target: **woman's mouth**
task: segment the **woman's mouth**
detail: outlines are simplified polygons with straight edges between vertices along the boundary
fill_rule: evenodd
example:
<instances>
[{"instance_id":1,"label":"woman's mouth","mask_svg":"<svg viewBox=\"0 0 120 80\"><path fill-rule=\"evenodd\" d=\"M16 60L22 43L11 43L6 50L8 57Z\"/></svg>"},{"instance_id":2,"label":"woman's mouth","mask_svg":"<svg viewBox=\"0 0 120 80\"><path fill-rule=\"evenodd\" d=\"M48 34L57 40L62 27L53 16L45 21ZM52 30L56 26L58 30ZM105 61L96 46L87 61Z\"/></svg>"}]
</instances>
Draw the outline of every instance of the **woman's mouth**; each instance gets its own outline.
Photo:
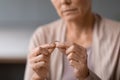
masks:
<instances>
[{"instance_id":1,"label":"woman's mouth","mask_svg":"<svg viewBox=\"0 0 120 80\"><path fill-rule=\"evenodd\" d=\"M77 10L76 8L71 8L73 9L64 9L62 12L63 14L67 14L66 15L75 13Z\"/></svg>"}]
</instances>

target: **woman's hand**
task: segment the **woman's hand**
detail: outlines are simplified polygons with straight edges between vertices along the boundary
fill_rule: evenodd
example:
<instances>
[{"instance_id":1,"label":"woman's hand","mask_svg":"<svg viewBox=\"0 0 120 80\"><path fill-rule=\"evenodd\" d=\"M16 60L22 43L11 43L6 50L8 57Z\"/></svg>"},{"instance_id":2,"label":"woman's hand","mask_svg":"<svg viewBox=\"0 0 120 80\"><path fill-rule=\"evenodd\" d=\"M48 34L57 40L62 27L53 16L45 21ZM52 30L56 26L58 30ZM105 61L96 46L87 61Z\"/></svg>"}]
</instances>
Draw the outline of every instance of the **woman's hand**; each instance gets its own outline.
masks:
<instances>
[{"instance_id":1,"label":"woman's hand","mask_svg":"<svg viewBox=\"0 0 120 80\"><path fill-rule=\"evenodd\" d=\"M89 72L89 70L87 66L87 53L86 49L74 43L70 44L72 43L61 43L57 42L56 45L56 47L60 49L60 51L61 51L67 55L67 59L69 60L70 65L74 68L74 72L76 77L77 78L81 80L83 80L88 76Z\"/></svg>"},{"instance_id":2,"label":"woman's hand","mask_svg":"<svg viewBox=\"0 0 120 80\"><path fill-rule=\"evenodd\" d=\"M30 55L29 54L28 60L31 66L35 73L34 74L32 77L32 80L44 80L47 76L49 69L50 56L53 51L55 48L55 43L50 43L52 44L48 44L42 45L34 49Z\"/></svg>"}]
</instances>

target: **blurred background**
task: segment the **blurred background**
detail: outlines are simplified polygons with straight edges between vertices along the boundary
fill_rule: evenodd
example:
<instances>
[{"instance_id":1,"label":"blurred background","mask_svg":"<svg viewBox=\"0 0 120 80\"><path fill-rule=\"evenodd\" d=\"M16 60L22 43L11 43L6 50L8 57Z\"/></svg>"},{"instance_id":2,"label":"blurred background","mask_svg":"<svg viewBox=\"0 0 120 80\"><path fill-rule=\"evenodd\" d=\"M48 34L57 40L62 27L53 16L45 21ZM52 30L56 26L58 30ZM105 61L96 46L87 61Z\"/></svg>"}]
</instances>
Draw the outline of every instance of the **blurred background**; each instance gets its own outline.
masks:
<instances>
[{"instance_id":1,"label":"blurred background","mask_svg":"<svg viewBox=\"0 0 120 80\"><path fill-rule=\"evenodd\" d=\"M28 47L30 38L35 29L39 26L50 22L55 20L59 18L50 1L51 0L0 0L0 80L23 80L25 67L26 63L26 59L28 52ZM101 14L101 15L114 20L120 21L120 0L93 0L93 11L97 13Z\"/></svg>"}]
</instances>

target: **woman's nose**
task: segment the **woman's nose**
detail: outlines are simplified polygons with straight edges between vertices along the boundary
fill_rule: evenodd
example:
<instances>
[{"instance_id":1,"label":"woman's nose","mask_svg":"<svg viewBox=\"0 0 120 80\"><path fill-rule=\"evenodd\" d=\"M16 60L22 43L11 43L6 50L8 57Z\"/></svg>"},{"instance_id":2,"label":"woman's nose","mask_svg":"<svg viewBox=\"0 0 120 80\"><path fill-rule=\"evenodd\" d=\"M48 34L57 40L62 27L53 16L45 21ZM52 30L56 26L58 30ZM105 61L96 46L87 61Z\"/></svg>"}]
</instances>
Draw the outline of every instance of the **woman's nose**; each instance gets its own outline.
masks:
<instances>
[{"instance_id":1,"label":"woman's nose","mask_svg":"<svg viewBox=\"0 0 120 80\"><path fill-rule=\"evenodd\" d=\"M71 0L60 0L61 4L70 4L71 2Z\"/></svg>"}]
</instances>

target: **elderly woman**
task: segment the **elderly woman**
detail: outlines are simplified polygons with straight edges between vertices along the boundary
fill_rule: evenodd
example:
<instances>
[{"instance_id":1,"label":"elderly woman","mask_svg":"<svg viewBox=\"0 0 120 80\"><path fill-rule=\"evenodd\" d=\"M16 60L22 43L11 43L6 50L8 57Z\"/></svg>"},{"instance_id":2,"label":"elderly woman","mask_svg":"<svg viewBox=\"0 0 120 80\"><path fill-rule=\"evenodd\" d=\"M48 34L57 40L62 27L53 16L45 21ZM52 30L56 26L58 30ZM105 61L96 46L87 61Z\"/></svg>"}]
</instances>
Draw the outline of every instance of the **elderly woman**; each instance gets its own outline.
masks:
<instances>
[{"instance_id":1,"label":"elderly woman","mask_svg":"<svg viewBox=\"0 0 120 80\"><path fill-rule=\"evenodd\" d=\"M33 36L30 43L30 55L29 53L27 64L25 76L25 80L120 80L120 23L102 17L96 14L93 14L91 10L91 6L92 0L51 0L58 13L61 18L61 19L49 24L48 24L43 27L38 28L33 35Z\"/></svg>"}]
</instances>

